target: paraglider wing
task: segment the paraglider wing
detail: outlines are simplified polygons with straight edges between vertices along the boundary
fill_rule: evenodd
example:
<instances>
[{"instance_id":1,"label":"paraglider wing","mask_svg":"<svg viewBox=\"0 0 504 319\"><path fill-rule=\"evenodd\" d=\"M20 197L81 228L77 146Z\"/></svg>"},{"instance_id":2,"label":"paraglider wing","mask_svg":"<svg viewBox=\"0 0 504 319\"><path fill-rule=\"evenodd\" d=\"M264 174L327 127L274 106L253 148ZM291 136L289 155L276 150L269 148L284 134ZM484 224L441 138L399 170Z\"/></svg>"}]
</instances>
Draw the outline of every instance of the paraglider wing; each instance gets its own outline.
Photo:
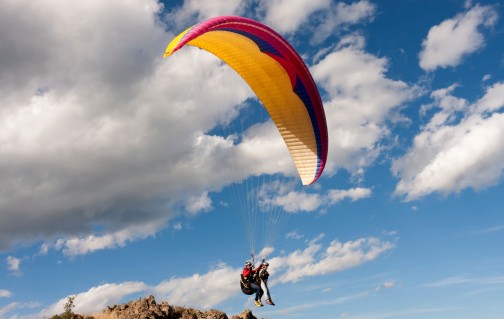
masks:
<instances>
[{"instance_id":1,"label":"paraglider wing","mask_svg":"<svg viewBox=\"0 0 504 319\"><path fill-rule=\"evenodd\" d=\"M248 84L259 98L273 120L286 144L293 159L303 184L308 185L316 181L320 176L326 164L328 145L327 127L322 102L315 83L302 59L287 41L272 29L256 21L247 18L232 16L224 16L210 19L196 25L179 34L167 47L164 57L171 55L186 44L198 47L214 54L234 69Z\"/></svg>"}]
</instances>

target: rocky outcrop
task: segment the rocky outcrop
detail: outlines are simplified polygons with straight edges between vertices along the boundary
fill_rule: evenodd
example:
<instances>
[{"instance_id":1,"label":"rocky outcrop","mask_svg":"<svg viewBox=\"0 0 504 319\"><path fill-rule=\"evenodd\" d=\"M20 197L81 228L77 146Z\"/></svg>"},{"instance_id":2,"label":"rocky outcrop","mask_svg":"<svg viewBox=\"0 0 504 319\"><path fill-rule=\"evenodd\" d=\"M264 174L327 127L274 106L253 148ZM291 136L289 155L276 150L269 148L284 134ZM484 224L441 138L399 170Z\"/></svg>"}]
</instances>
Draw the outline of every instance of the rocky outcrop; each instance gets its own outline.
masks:
<instances>
[{"instance_id":1,"label":"rocky outcrop","mask_svg":"<svg viewBox=\"0 0 504 319\"><path fill-rule=\"evenodd\" d=\"M257 319L250 310L246 310L239 315L235 315L230 318L223 312L218 310L212 309L203 312L197 309L170 305L166 302L157 303L154 297L151 295L148 297L133 301L126 304L110 306L103 311L103 315L106 317L121 319ZM84 317L88 319L93 317Z\"/></svg>"},{"instance_id":2,"label":"rocky outcrop","mask_svg":"<svg viewBox=\"0 0 504 319\"><path fill-rule=\"evenodd\" d=\"M252 314L251 310L248 309L244 311L239 315L232 316L231 319L258 319Z\"/></svg>"}]
</instances>

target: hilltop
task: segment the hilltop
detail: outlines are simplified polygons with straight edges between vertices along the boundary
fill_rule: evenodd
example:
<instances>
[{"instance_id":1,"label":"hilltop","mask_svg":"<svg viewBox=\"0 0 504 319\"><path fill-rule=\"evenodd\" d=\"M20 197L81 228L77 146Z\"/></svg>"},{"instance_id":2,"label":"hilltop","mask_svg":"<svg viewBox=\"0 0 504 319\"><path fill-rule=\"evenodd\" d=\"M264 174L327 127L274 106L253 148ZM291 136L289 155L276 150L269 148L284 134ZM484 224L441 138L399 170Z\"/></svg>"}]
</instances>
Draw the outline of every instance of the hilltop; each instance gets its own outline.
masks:
<instances>
[{"instance_id":1,"label":"hilltop","mask_svg":"<svg viewBox=\"0 0 504 319\"><path fill-rule=\"evenodd\" d=\"M131 301L125 304L109 306L99 314L91 315L74 315L73 319L257 319L248 308L240 314L230 317L225 313L221 311L213 309L202 311L197 309L171 305L166 302L157 303L153 295L146 297Z\"/></svg>"}]
</instances>

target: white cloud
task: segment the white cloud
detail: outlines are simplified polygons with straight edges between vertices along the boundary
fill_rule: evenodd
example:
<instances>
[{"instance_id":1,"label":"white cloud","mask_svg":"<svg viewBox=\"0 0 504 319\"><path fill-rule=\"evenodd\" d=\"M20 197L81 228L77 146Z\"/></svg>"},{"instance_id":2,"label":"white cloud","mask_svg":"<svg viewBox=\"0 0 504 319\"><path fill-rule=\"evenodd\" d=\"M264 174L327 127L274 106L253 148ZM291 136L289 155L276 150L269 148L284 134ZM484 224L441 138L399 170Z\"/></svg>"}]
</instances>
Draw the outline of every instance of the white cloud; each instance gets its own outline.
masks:
<instances>
[{"instance_id":1,"label":"white cloud","mask_svg":"<svg viewBox=\"0 0 504 319\"><path fill-rule=\"evenodd\" d=\"M296 239L298 240L303 238L304 236L300 234L295 230L294 231L288 232L286 236L286 238Z\"/></svg>"},{"instance_id":2,"label":"white cloud","mask_svg":"<svg viewBox=\"0 0 504 319\"><path fill-rule=\"evenodd\" d=\"M48 251L49 253L50 245L46 243L43 243L40 247L38 254L39 255L47 255Z\"/></svg>"},{"instance_id":3,"label":"white cloud","mask_svg":"<svg viewBox=\"0 0 504 319\"><path fill-rule=\"evenodd\" d=\"M277 265L273 268L276 274L278 267L282 269L282 273L273 276L275 282L279 281L280 283L292 282L296 282L305 277L325 275L331 273L359 266L364 263L375 259L385 252L391 250L395 246L392 242L384 241L373 237L369 237L343 243L336 240L332 241L326 249L322 251L323 245L319 243L320 238L311 241L306 249L302 250L298 250L284 257L277 257L270 260L270 265Z\"/></svg>"},{"instance_id":4,"label":"white cloud","mask_svg":"<svg viewBox=\"0 0 504 319\"><path fill-rule=\"evenodd\" d=\"M2 307L0 307L0 318L6 318L5 315L18 309L31 308L35 308L40 306L40 303L30 302L23 303L19 302L14 302L6 305ZM40 318L38 317L33 317L33 319ZM18 318L16 317L10 317L13 318Z\"/></svg>"},{"instance_id":5,"label":"white cloud","mask_svg":"<svg viewBox=\"0 0 504 319\"><path fill-rule=\"evenodd\" d=\"M194 24L213 17L225 15L240 15L246 7L248 0L224 0L218 1L196 0L184 0L183 5L173 10L167 14L166 19L168 23L176 23L176 28L180 31L184 30Z\"/></svg>"},{"instance_id":6,"label":"white cloud","mask_svg":"<svg viewBox=\"0 0 504 319\"><path fill-rule=\"evenodd\" d=\"M377 292L383 289L390 289L394 287L394 282L392 281L388 281L379 286L374 289L375 292Z\"/></svg>"},{"instance_id":7,"label":"white cloud","mask_svg":"<svg viewBox=\"0 0 504 319\"><path fill-rule=\"evenodd\" d=\"M290 192L283 196L274 199L273 204L277 206L282 206L286 212L295 212L304 211L311 212L317 210L323 203L321 195L317 194L313 194L302 192Z\"/></svg>"},{"instance_id":8,"label":"white cloud","mask_svg":"<svg viewBox=\"0 0 504 319\"><path fill-rule=\"evenodd\" d=\"M487 88L486 94L479 100L472 104L465 100L451 96L454 86L441 90L435 91L432 95L435 101L434 105L439 106L440 110L432 116L430 121L415 138L412 146L404 156L394 161L392 168L395 175L400 177L400 181L396 187L395 194L402 196L407 200L417 199L435 192L446 194L457 192L467 188L480 189L493 185L500 180L504 167L504 114L495 112L504 106L504 87L501 82Z\"/></svg>"},{"instance_id":9,"label":"white cloud","mask_svg":"<svg viewBox=\"0 0 504 319\"><path fill-rule=\"evenodd\" d=\"M296 31L300 25L307 21L308 17L314 12L330 7L330 0L261 0L260 3L262 8L265 12L264 20L266 24L275 30L280 33L288 33Z\"/></svg>"},{"instance_id":10,"label":"white cloud","mask_svg":"<svg viewBox=\"0 0 504 319\"><path fill-rule=\"evenodd\" d=\"M260 10L264 15L264 22L275 30L280 33L293 33L299 30L301 26L307 23L309 19L313 14L317 14L316 30L313 34L313 40L318 43L335 33L338 27L359 23L366 20L371 19L375 11L375 5L366 0L357 1L350 4L342 2L335 2L327 0L317 0L313 1L305 0L262 0L260 3Z\"/></svg>"},{"instance_id":11,"label":"white cloud","mask_svg":"<svg viewBox=\"0 0 504 319\"><path fill-rule=\"evenodd\" d=\"M146 291L149 287L145 283L139 282L125 282L118 284L106 284L99 286L90 288L88 291L73 295L75 298L74 302L75 308L73 309L75 313L86 314L99 313L108 306L120 303L126 297L132 294ZM65 297L46 309L42 310L39 314L40 318L45 317L49 317L55 314L62 313L64 310L64 305L68 302L68 297Z\"/></svg>"},{"instance_id":12,"label":"white cloud","mask_svg":"<svg viewBox=\"0 0 504 319\"><path fill-rule=\"evenodd\" d=\"M209 192L205 191L199 196L189 196L189 197L186 202L186 210L191 214L196 214L200 212L206 212L210 211L213 207L212 206L212 201L210 197L209 198L208 193Z\"/></svg>"},{"instance_id":13,"label":"white cloud","mask_svg":"<svg viewBox=\"0 0 504 319\"><path fill-rule=\"evenodd\" d=\"M303 191L292 190L285 193L275 194L268 192L268 197L262 197L261 199L263 206L268 206L281 207L286 213L309 212L313 212L318 210L322 207L329 207L347 198L353 201L370 197L372 192L371 189L365 188L351 188L353 189L344 190L334 189L328 190L326 194L314 193L310 193Z\"/></svg>"},{"instance_id":14,"label":"white cloud","mask_svg":"<svg viewBox=\"0 0 504 319\"><path fill-rule=\"evenodd\" d=\"M498 111L504 107L504 82L500 82L493 85L488 88L486 94L475 105L476 109L475 111L479 113L489 113L493 112Z\"/></svg>"},{"instance_id":15,"label":"white cloud","mask_svg":"<svg viewBox=\"0 0 504 319\"><path fill-rule=\"evenodd\" d=\"M264 247L259 253L256 257L260 259L267 259L274 251L275 250L274 247L268 246L269 247Z\"/></svg>"},{"instance_id":16,"label":"white cloud","mask_svg":"<svg viewBox=\"0 0 504 319\"><path fill-rule=\"evenodd\" d=\"M206 309L214 306L239 293L241 293L237 279L241 270L232 268L226 265L221 265L205 274L195 274L189 277L181 278L172 278L159 284L153 288L156 293L160 298L171 301L170 303L189 306L198 306Z\"/></svg>"},{"instance_id":17,"label":"white cloud","mask_svg":"<svg viewBox=\"0 0 504 319\"><path fill-rule=\"evenodd\" d=\"M81 255L100 250L114 248L124 246L129 241L137 239L145 238L152 235L165 225L161 222L153 222L150 224L133 225L112 233L101 235L89 235L81 238L79 237L64 238L57 240L53 247L57 250L62 250L65 255L70 256Z\"/></svg>"},{"instance_id":18,"label":"white cloud","mask_svg":"<svg viewBox=\"0 0 504 319\"><path fill-rule=\"evenodd\" d=\"M439 67L444 68L460 64L463 58L469 54L474 52L484 46L484 36L482 32L482 28L488 28L492 26L496 23L498 16L496 10L491 6L484 6L476 5L467 11L443 22L431 28L428 33L427 38L423 40L422 46L423 48L419 55L420 59L420 65L424 70L431 71Z\"/></svg>"},{"instance_id":19,"label":"white cloud","mask_svg":"<svg viewBox=\"0 0 504 319\"><path fill-rule=\"evenodd\" d=\"M0 116L0 210L5 213L0 214L0 249L4 249L17 240L33 241L60 236L65 240L88 232L92 235L67 242L73 245L69 251L84 252L120 245L126 241L122 229L132 239L152 234L143 230L157 221L164 225L180 212L176 210L187 198L213 187L218 189L233 179L243 178L218 169L224 164L240 172L254 160L258 160L257 169L283 170L280 165L288 163L288 152L283 163L271 163L261 149L247 149L255 141L252 137L247 143L235 146L231 140L216 136L208 136L204 133L238 115L237 107L254 94L237 74L208 53L188 48L165 60L161 60L162 51L171 37L156 20L160 8L156 0L146 1L90 1L73 5L57 1L33 2L28 5L1 2L0 7L0 30L27 30L24 41L14 41L9 32L0 32L1 51L0 102L2 109ZM104 226L104 233L91 233L97 225ZM265 149L281 143L280 138L265 145ZM21 14L31 19L13 19ZM272 125L269 135L278 134ZM83 14L95 18L82 20Z\"/></svg>"},{"instance_id":20,"label":"white cloud","mask_svg":"<svg viewBox=\"0 0 504 319\"><path fill-rule=\"evenodd\" d=\"M373 19L377 6L366 0L362 0L360 1L349 4L342 2L337 2L339 3L332 2L329 8L321 12L323 18L321 23L317 26L316 31L313 35L313 39L314 43L319 43L336 33L338 28L354 24L365 22Z\"/></svg>"},{"instance_id":21,"label":"white cloud","mask_svg":"<svg viewBox=\"0 0 504 319\"><path fill-rule=\"evenodd\" d=\"M82 227L87 228L91 219L97 218L117 202L108 195L123 197L128 193L119 179L105 180L129 166L131 170L135 165L133 160L127 165L120 164L120 158L128 148L134 149L139 130L131 131L128 102L135 94L124 88L137 86L152 69L153 60L162 50L163 30L154 23L158 5L155 1L107 2L92 1L76 4L57 1L30 1L25 4L6 2L0 3L0 30L24 30L23 40L0 31L2 46L0 61L2 70L0 85L2 111L0 118L0 169L2 181L0 207L5 213L0 216L0 247L5 248L11 240L22 239L34 240L33 234L49 235ZM16 19L20 14L31 19ZM93 18L81 20L83 15Z\"/></svg>"},{"instance_id":22,"label":"white cloud","mask_svg":"<svg viewBox=\"0 0 504 319\"><path fill-rule=\"evenodd\" d=\"M394 287L394 282L390 281L386 282L383 284L383 287L389 289L393 287Z\"/></svg>"},{"instance_id":23,"label":"white cloud","mask_svg":"<svg viewBox=\"0 0 504 319\"><path fill-rule=\"evenodd\" d=\"M0 289L0 298L8 298L12 296L12 293L9 291L4 289Z\"/></svg>"},{"instance_id":24,"label":"white cloud","mask_svg":"<svg viewBox=\"0 0 504 319\"><path fill-rule=\"evenodd\" d=\"M415 96L415 90L402 81L390 80L386 76L388 61L384 58L378 58L363 51L364 39L359 36L353 35L350 40L344 39L344 45L338 46L336 50L326 56L310 69L319 86L327 92L324 103L329 134L329 153L325 173L331 175L341 168L347 169L354 174L359 174L376 159L384 146L380 143L390 134L385 121L405 103Z\"/></svg>"},{"instance_id":25,"label":"white cloud","mask_svg":"<svg viewBox=\"0 0 504 319\"><path fill-rule=\"evenodd\" d=\"M347 198L348 198L352 201L355 201L359 199L370 197L372 192L370 189L366 188L352 188L354 189L342 190L330 190L328 194L328 198L329 198L331 202L335 203L343 200Z\"/></svg>"},{"instance_id":26,"label":"white cloud","mask_svg":"<svg viewBox=\"0 0 504 319\"><path fill-rule=\"evenodd\" d=\"M8 256L6 260L7 261L8 269L8 270L15 273L19 273L20 271L21 259L16 258L11 256Z\"/></svg>"}]
</instances>

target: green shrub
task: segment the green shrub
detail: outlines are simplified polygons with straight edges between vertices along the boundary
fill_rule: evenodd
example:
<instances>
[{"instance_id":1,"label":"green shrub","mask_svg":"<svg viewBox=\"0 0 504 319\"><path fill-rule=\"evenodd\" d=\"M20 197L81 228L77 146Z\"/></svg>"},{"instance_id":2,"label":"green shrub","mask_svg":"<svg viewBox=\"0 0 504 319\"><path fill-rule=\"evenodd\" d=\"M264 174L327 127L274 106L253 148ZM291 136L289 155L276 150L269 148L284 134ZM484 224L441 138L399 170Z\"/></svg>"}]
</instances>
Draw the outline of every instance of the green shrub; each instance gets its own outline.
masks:
<instances>
[{"instance_id":1,"label":"green shrub","mask_svg":"<svg viewBox=\"0 0 504 319\"><path fill-rule=\"evenodd\" d=\"M75 296L69 296L67 300L67 302L64 306L64 312L61 314L52 316L50 319L73 319L74 315L73 310L71 310L75 307L74 302Z\"/></svg>"}]
</instances>

